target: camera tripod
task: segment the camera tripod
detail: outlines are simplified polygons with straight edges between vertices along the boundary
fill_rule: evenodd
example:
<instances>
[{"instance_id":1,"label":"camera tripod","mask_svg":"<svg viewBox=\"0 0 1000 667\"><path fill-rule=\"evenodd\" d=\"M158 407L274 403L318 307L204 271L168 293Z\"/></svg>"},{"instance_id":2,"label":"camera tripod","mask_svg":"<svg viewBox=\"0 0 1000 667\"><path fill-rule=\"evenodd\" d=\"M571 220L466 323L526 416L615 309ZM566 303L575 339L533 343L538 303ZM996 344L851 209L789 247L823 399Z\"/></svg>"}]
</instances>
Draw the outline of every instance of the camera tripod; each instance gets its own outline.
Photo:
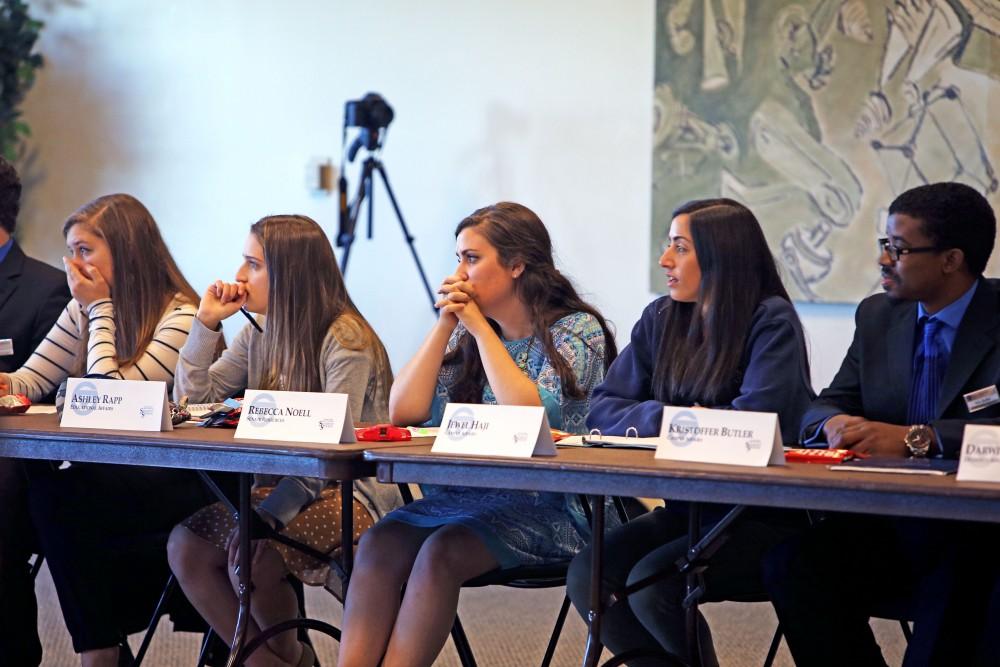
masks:
<instances>
[{"instance_id":1,"label":"camera tripod","mask_svg":"<svg viewBox=\"0 0 1000 667\"><path fill-rule=\"evenodd\" d=\"M347 211L346 219L342 222L336 245L345 248L341 258L341 271L345 278L352 246L356 238L355 230L362 205L367 199L367 239L373 238L373 212L374 208L373 189L373 174L377 172L380 175L429 300L433 311L436 317L435 298L414 245L415 238L411 235L405 222L381 161L377 157L370 155L362 162L361 178L356 194Z\"/></svg>"}]
</instances>

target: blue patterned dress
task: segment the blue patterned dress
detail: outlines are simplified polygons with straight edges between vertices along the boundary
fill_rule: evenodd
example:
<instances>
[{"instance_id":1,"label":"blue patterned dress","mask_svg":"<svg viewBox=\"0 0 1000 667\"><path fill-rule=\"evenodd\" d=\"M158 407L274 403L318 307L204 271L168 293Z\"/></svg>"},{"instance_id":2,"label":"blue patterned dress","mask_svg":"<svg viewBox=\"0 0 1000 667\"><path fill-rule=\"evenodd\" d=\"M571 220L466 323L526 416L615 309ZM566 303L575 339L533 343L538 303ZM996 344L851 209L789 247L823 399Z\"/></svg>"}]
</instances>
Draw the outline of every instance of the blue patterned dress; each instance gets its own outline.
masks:
<instances>
[{"instance_id":1,"label":"blue patterned dress","mask_svg":"<svg viewBox=\"0 0 1000 667\"><path fill-rule=\"evenodd\" d=\"M568 494L443 486L423 486L424 498L392 512L384 518L422 527L437 527L450 524L460 524L474 531L485 543L502 568L550 563L570 558L585 546L589 528L577 496ZM586 433L585 419L592 390L604 378L605 336L596 318L586 313L573 313L560 319L549 328L555 348L571 367L585 398L575 399L563 395L561 380L538 340L531 338L503 342L511 356L524 373L536 383L551 427L575 433ZM431 424L439 425L459 372L458 366L442 367L433 403ZM497 404L495 396L488 384L483 389L482 404ZM460 324L449 341L448 350L453 350L465 329Z\"/></svg>"}]
</instances>

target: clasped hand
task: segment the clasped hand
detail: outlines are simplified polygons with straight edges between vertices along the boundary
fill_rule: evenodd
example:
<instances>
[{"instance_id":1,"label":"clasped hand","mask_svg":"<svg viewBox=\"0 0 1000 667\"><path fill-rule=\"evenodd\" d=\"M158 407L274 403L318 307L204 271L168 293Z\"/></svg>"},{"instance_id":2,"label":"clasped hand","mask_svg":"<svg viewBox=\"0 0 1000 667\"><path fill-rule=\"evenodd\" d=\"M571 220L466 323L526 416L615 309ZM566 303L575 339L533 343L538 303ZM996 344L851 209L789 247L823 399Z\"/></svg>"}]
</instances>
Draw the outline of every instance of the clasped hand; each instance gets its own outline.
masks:
<instances>
[{"instance_id":1,"label":"clasped hand","mask_svg":"<svg viewBox=\"0 0 1000 667\"><path fill-rule=\"evenodd\" d=\"M474 288L468 281L468 276L463 273L457 273L445 278L438 290L438 294L443 295L434 305L440 312L439 322L453 329L460 321L473 336L490 328L476 301L476 293Z\"/></svg>"},{"instance_id":2,"label":"clasped hand","mask_svg":"<svg viewBox=\"0 0 1000 667\"><path fill-rule=\"evenodd\" d=\"M862 417L840 414L832 417L822 427L830 448L847 449L860 454L890 457L902 457L906 455L906 447L904 441L908 427L867 420Z\"/></svg>"},{"instance_id":3,"label":"clasped hand","mask_svg":"<svg viewBox=\"0 0 1000 667\"><path fill-rule=\"evenodd\" d=\"M99 300L111 298L111 288L96 267L74 258L62 257L67 276L67 283L72 296L86 309L93 303Z\"/></svg>"},{"instance_id":4,"label":"clasped hand","mask_svg":"<svg viewBox=\"0 0 1000 667\"><path fill-rule=\"evenodd\" d=\"M249 294L245 283L228 283L218 280L207 288L201 300L197 314L197 319L210 329L216 329L221 322L237 312L246 302Z\"/></svg>"}]
</instances>

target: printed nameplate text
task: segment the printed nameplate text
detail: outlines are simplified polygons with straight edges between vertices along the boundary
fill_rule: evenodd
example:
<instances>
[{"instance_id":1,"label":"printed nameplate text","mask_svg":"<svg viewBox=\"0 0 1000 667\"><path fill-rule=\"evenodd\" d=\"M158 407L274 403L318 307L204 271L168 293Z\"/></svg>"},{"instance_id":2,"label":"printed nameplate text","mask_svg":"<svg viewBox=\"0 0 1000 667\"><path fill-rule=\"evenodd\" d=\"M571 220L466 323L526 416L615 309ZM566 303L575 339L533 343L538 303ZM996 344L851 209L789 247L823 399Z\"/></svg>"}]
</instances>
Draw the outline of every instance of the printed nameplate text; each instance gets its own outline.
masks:
<instances>
[{"instance_id":1,"label":"printed nameplate text","mask_svg":"<svg viewBox=\"0 0 1000 667\"><path fill-rule=\"evenodd\" d=\"M755 466L780 465L785 463L777 414L731 410L721 410L698 408L682 408L665 406L661 430L661 441L656 452L655 458L683 461Z\"/></svg>"},{"instance_id":2,"label":"printed nameplate text","mask_svg":"<svg viewBox=\"0 0 1000 667\"><path fill-rule=\"evenodd\" d=\"M545 410L540 406L511 406L451 403L446 406L440 428L431 452L442 453L526 458L534 455L554 456L556 452Z\"/></svg>"},{"instance_id":3,"label":"printed nameplate text","mask_svg":"<svg viewBox=\"0 0 1000 667\"><path fill-rule=\"evenodd\" d=\"M245 396L235 436L238 438L333 444L356 442L348 395L340 393L302 392L259 390L247 390Z\"/></svg>"},{"instance_id":4,"label":"printed nameplate text","mask_svg":"<svg viewBox=\"0 0 1000 667\"><path fill-rule=\"evenodd\" d=\"M1000 427L968 424L965 427L956 479L960 481L973 481L1000 482Z\"/></svg>"},{"instance_id":5,"label":"printed nameplate text","mask_svg":"<svg viewBox=\"0 0 1000 667\"><path fill-rule=\"evenodd\" d=\"M60 426L67 427L147 431L173 430L167 399L166 383L161 381L135 381L85 378L69 378Z\"/></svg>"}]
</instances>

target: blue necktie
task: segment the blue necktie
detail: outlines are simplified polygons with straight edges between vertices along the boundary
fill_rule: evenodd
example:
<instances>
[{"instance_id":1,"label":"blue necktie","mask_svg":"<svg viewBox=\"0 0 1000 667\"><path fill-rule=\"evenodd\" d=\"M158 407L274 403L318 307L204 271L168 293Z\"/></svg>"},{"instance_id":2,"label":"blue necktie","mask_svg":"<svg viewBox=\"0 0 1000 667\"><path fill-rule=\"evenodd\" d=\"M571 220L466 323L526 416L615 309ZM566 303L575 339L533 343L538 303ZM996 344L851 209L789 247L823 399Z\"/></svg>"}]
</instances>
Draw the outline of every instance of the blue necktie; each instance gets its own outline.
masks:
<instances>
[{"instance_id":1,"label":"blue necktie","mask_svg":"<svg viewBox=\"0 0 1000 667\"><path fill-rule=\"evenodd\" d=\"M923 317L921 321L923 332L922 345L914 360L913 378L908 407L908 424L926 424L937 417L937 404L947 360L947 354L940 338L941 322L936 319Z\"/></svg>"}]
</instances>

